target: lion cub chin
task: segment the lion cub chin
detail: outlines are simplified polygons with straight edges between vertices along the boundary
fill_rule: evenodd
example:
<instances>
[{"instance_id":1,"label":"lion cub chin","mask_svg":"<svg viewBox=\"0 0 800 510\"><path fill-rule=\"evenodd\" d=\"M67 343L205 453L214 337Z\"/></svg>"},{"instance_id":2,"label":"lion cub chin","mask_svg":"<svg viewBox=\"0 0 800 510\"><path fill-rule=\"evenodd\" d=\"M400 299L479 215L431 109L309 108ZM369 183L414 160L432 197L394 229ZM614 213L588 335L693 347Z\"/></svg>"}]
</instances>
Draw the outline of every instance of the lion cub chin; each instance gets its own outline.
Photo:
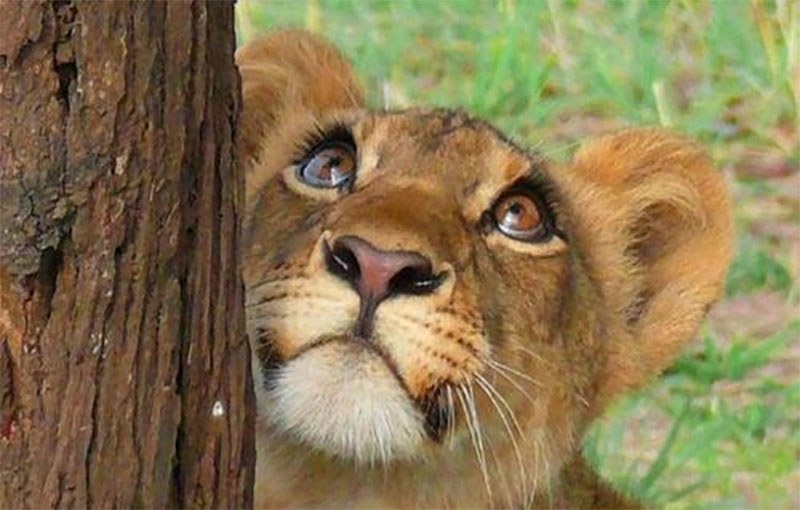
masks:
<instances>
[{"instance_id":1,"label":"lion cub chin","mask_svg":"<svg viewBox=\"0 0 800 510\"><path fill-rule=\"evenodd\" d=\"M236 54L242 78L243 105L237 158L246 178L243 232L243 269L258 407L255 505L267 508L616 508L637 506L603 482L582 459L580 438L616 396L640 387L665 369L689 340L719 294L732 251L731 208L723 180L701 149L687 138L659 129L630 129L587 141L569 163L557 163L519 146L485 122L458 111L434 109L376 110L367 108L349 63L328 43L301 31L281 31L247 44Z\"/></svg>"},{"instance_id":2,"label":"lion cub chin","mask_svg":"<svg viewBox=\"0 0 800 510\"><path fill-rule=\"evenodd\" d=\"M424 433L417 410L380 356L345 337L332 339L286 365L276 378L274 391L268 393L264 405L265 417L276 430L331 456L353 461L359 467L386 464L394 460L404 460L417 456L424 438Z\"/></svg>"}]
</instances>

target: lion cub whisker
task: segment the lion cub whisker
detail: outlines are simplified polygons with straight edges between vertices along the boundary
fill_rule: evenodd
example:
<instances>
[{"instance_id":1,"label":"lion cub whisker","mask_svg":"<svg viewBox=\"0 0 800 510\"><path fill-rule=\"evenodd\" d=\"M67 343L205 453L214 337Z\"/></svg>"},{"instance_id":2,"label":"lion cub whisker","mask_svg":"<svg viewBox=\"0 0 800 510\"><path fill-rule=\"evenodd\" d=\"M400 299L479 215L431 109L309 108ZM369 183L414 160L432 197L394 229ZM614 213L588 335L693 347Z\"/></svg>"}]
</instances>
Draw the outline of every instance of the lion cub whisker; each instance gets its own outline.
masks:
<instances>
[{"instance_id":1,"label":"lion cub whisker","mask_svg":"<svg viewBox=\"0 0 800 510\"><path fill-rule=\"evenodd\" d=\"M475 379L477 383L492 404L497 413L502 421L508 438L512 443L519 471L519 477L522 488L523 499L527 501L528 495L527 476L523 459L519 445L515 436L517 433L520 440L525 441L524 435L514 412L500 393L491 383L479 374L475 374ZM509 418L514 425L514 429L510 426ZM505 409L501 409L500 402ZM506 411L508 414L508 419L506 416Z\"/></svg>"},{"instance_id":2,"label":"lion cub whisker","mask_svg":"<svg viewBox=\"0 0 800 510\"><path fill-rule=\"evenodd\" d=\"M505 364L494 359L486 359L485 362L486 363L494 368L528 382L535 386L540 388L544 386L541 382L528 375L521 372Z\"/></svg>"},{"instance_id":3,"label":"lion cub whisker","mask_svg":"<svg viewBox=\"0 0 800 510\"><path fill-rule=\"evenodd\" d=\"M338 296L319 294L315 294L303 292L298 292L294 293L289 293L277 294L266 299L251 303L245 306L246 309L258 308L259 307L268 308L280 306L292 301L301 301L305 303L315 302L315 306L322 304L329 304L341 307L341 300L336 298Z\"/></svg>"},{"instance_id":4,"label":"lion cub whisker","mask_svg":"<svg viewBox=\"0 0 800 510\"><path fill-rule=\"evenodd\" d=\"M306 272L298 272L296 273L291 273L278 275L271 278L253 282L250 286L251 291L267 286L274 285L298 283L307 283L311 278Z\"/></svg>"},{"instance_id":5,"label":"lion cub whisker","mask_svg":"<svg viewBox=\"0 0 800 510\"><path fill-rule=\"evenodd\" d=\"M447 384L445 387L447 395L447 405L451 418L448 423L447 440L448 448L453 451L454 441L455 443L456 412L455 403L453 397L453 388L451 384Z\"/></svg>"},{"instance_id":6,"label":"lion cub whisker","mask_svg":"<svg viewBox=\"0 0 800 510\"><path fill-rule=\"evenodd\" d=\"M477 424L477 411L475 410L474 401L470 399L464 383L455 386L457 396L463 409L466 423L470 433L471 441L483 479L488 499L493 500L489 475L488 473L482 439L480 433L480 429Z\"/></svg>"},{"instance_id":7,"label":"lion cub whisker","mask_svg":"<svg viewBox=\"0 0 800 510\"><path fill-rule=\"evenodd\" d=\"M532 395L515 380L508 375L492 365L487 363L486 365L494 374L498 375L507 381L511 386L522 394L528 401L530 403L535 405L536 401Z\"/></svg>"}]
</instances>

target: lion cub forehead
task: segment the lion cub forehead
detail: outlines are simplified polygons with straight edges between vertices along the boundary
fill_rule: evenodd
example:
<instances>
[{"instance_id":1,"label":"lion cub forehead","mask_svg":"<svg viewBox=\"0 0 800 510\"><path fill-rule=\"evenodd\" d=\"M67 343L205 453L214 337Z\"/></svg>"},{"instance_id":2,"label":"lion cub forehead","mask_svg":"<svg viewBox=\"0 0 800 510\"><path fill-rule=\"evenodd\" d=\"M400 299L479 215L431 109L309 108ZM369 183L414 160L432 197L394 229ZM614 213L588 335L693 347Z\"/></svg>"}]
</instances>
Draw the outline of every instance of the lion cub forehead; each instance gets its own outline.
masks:
<instances>
[{"instance_id":1,"label":"lion cub forehead","mask_svg":"<svg viewBox=\"0 0 800 510\"><path fill-rule=\"evenodd\" d=\"M397 172L399 167L405 177L414 176L426 179L440 178L457 187L456 193L467 208L474 203L477 209L484 209L487 201L540 165L541 161L517 146L498 130L489 124L459 111L413 109L403 111L371 112L358 120L352 128L362 156L362 176L364 184L381 174Z\"/></svg>"},{"instance_id":2,"label":"lion cub forehead","mask_svg":"<svg viewBox=\"0 0 800 510\"><path fill-rule=\"evenodd\" d=\"M486 122L472 117L460 111L436 109L412 109L400 111L384 111L372 112L363 119L361 134L366 138L379 138L391 145L401 144L405 141L413 143L414 149L426 155L437 153L457 157L473 157L485 155L487 150L496 150L513 154L522 152L499 131Z\"/></svg>"}]
</instances>

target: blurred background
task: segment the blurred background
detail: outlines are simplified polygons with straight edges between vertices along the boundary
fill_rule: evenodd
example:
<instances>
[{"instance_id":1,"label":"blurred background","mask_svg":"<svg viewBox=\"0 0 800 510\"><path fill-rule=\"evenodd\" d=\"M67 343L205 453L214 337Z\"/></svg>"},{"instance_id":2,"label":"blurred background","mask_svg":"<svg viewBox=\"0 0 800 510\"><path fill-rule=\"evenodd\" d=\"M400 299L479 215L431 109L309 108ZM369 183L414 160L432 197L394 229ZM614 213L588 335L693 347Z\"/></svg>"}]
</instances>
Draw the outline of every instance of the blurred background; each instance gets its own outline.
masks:
<instances>
[{"instance_id":1,"label":"blurred background","mask_svg":"<svg viewBox=\"0 0 800 510\"><path fill-rule=\"evenodd\" d=\"M725 297L717 304L693 345L653 387L623 400L593 428L584 445L587 456L612 483L662 508L800 508L800 163L800 0L640 1L402 0L384 1L270 1L240 0L236 8L239 43L278 26L301 26L331 39L354 62L373 106L400 107L415 105L458 107L489 120L521 143L566 162L584 138L628 125L664 125L691 135L705 145L729 182L734 198L738 237L737 253L727 281Z\"/></svg>"}]
</instances>

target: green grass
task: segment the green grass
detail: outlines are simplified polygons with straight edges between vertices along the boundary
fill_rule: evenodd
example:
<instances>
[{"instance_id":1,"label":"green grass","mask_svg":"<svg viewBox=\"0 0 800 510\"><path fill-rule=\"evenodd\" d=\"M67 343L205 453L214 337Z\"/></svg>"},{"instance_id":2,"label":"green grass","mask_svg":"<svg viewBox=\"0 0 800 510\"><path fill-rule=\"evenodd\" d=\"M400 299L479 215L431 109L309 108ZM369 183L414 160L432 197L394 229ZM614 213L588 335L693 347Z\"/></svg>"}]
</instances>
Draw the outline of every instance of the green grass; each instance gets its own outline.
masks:
<instances>
[{"instance_id":1,"label":"green grass","mask_svg":"<svg viewBox=\"0 0 800 510\"><path fill-rule=\"evenodd\" d=\"M741 340L722 348L709 333L705 335L698 350L680 358L674 367L652 389L622 400L612 411L608 419L596 426L586 445L587 456L607 472L617 485L659 506L678 508L694 507L713 508L796 508L798 473L797 459L800 442L800 384L779 378L764 369L800 335L800 322L793 322L778 334L759 342ZM640 449L649 442L653 442L650 448Z\"/></svg>"},{"instance_id":2,"label":"green grass","mask_svg":"<svg viewBox=\"0 0 800 510\"><path fill-rule=\"evenodd\" d=\"M687 0L655 1L381 1L239 2L237 14L240 39L246 39L275 26L298 25L322 33L349 55L366 87L370 104L397 107L412 105L456 106L489 120L521 141L564 161L586 137L626 125L659 124L690 134L702 142L730 181L739 235L737 254L727 280L726 295L691 349L651 388L622 400L593 428L585 444L587 455L612 482L660 506L675 508L800 508L800 325L800 177L800 2L727 0L706 3Z\"/></svg>"}]
</instances>

